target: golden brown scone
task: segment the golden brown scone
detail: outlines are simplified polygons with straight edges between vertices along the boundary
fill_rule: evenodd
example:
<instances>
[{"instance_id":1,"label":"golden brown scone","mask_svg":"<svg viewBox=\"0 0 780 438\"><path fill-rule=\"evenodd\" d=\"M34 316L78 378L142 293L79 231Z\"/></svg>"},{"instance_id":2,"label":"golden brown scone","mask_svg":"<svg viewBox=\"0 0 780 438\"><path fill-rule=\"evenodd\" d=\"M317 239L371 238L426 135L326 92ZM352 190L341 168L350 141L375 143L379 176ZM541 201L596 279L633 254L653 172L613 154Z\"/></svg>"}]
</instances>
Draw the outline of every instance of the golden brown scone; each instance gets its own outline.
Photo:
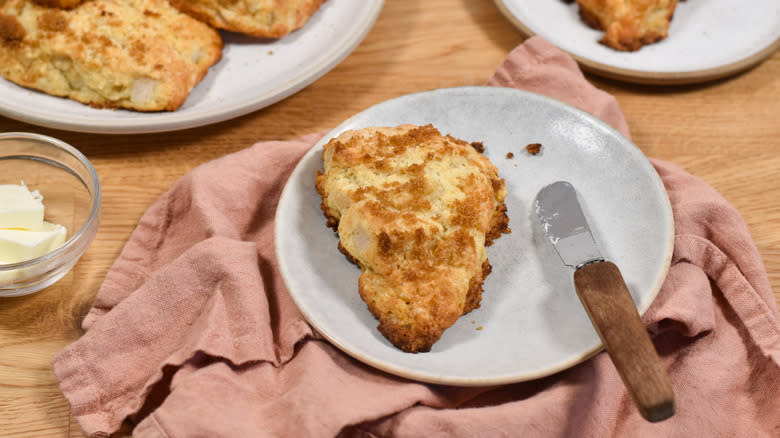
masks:
<instances>
[{"instance_id":1,"label":"golden brown scone","mask_svg":"<svg viewBox=\"0 0 780 438\"><path fill-rule=\"evenodd\" d=\"M659 41L667 37L670 24L677 4L677 0L577 0L581 19L590 26L596 29L606 31L600 42L614 49L622 51L637 51L644 45Z\"/></svg>"},{"instance_id":2,"label":"golden brown scone","mask_svg":"<svg viewBox=\"0 0 780 438\"><path fill-rule=\"evenodd\" d=\"M57 96L67 97L98 108L124 108L141 111L175 110L183 104L192 89L205 75L210 67L221 58L223 41L215 30L175 9L165 0L90 0L70 10L47 8L27 0L7 0L0 10L0 74L7 79L23 86Z\"/></svg>"},{"instance_id":3,"label":"golden brown scone","mask_svg":"<svg viewBox=\"0 0 780 438\"><path fill-rule=\"evenodd\" d=\"M321 208L330 226L337 230L340 239L339 248L362 269L358 284L359 293L369 310L379 321L378 330L396 346L406 352L426 352L461 315L479 307L483 280L491 271L485 248L503 233L509 232L504 199L507 192L495 166L475 149L481 146L440 134L433 126L402 125L397 127L381 127L347 131L327 143L323 152L324 171L317 174L315 187L322 198Z\"/></svg>"},{"instance_id":4,"label":"golden brown scone","mask_svg":"<svg viewBox=\"0 0 780 438\"><path fill-rule=\"evenodd\" d=\"M318 9L325 0L231 0L227 1L219 0L170 0L174 6L198 19L215 27L256 37L279 38L305 25L309 19Z\"/></svg>"}]
</instances>

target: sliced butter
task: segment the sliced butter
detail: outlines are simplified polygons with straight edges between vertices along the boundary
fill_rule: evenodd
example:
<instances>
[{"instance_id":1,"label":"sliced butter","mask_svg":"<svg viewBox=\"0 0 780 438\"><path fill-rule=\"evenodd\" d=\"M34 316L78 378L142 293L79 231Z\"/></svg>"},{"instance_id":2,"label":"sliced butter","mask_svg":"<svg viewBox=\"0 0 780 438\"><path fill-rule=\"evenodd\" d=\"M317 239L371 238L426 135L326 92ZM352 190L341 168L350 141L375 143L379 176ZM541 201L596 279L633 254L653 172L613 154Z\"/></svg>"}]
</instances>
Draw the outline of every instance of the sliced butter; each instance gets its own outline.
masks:
<instances>
[{"instance_id":1,"label":"sliced butter","mask_svg":"<svg viewBox=\"0 0 780 438\"><path fill-rule=\"evenodd\" d=\"M0 228L4 229L17 228L32 230L39 230L43 225L44 219L44 207L42 202L42 198L38 192L30 192L24 184L19 185L13 184L0 185Z\"/></svg>"},{"instance_id":2,"label":"sliced butter","mask_svg":"<svg viewBox=\"0 0 780 438\"><path fill-rule=\"evenodd\" d=\"M43 255L63 244L66 236L66 229L61 225L43 222L43 225L36 231L17 229L0 229L0 260L5 263L17 263L32 259Z\"/></svg>"}]
</instances>

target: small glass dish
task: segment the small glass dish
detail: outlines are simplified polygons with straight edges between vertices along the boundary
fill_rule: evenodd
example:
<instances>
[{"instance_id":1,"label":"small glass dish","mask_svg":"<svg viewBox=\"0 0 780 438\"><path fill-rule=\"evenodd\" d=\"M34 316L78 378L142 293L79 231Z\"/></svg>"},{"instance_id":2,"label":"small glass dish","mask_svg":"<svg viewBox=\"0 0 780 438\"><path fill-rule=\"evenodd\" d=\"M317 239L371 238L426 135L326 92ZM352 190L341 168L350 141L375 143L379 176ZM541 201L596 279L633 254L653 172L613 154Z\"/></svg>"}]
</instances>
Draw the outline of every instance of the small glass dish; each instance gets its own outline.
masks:
<instances>
[{"instance_id":1,"label":"small glass dish","mask_svg":"<svg viewBox=\"0 0 780 438\"><path fill-rule=\"evenodd\" d=\"M25 184L31 192L36 190L42 195L46 221L62 225L67 229L65 242L47 253L36 258L16 263L0 264L0 297L21 296L37 292L53 284L64 276L76 263L93 241L98 230L101 198L101 188L98 176L93 166L83 154L72 146L60 140L48 136L31 133L10 132L0 134L0 184Z\"/></svg>"}]
</instances>

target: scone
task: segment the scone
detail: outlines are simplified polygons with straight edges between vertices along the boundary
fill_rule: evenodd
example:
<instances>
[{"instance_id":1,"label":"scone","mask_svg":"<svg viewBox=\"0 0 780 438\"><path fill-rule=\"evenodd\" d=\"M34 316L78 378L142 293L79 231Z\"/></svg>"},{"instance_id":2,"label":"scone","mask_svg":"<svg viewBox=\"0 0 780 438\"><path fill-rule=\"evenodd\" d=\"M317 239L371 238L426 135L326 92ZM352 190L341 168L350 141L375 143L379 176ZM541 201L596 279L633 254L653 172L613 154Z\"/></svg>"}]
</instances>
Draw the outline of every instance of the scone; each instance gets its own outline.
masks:
<instances>
[{"instance_id":1,"label":"scone","mask_svg":"<svg viewBox=\"0 0 780 438\"><path fill-rule=\"evenodd\" d=\"M173 5L196 18L217 28L240 33L256 37L279 38L305 25L309 19L318 9L325 0L232 0L228 1L214 0L170 0Z\"/></svg>"},{"instance_id":2,"label":"scone","mask_svg":"<svg viewBox=\"0 0 780 438\"><path fill-rule=\"evenodd\" d=\"M667 37L670 24L677 4L677 0L577 0L581 19L590 26L596 29L606 31L600 42L614 49L622 51L637 51L644 45L654 43Z\"/></svg>"},{"instance_id":3,"label":"scone","mask_svg":"<svg viewBox=\"0 0 780 438\"><path fill-rule=\"evenodd\" d=\"M359 294L379 323L378 330L395 346L406 352L426 352L460 316L480 306L483 281L491 270L485 247L509 230L505 204L506 188L495 166L479 151L481 144L473 144L442 134L432 126L401 125L396 127L378 127L347 131L327 143L322 151L323 171L316 175L316 188L322 199L321 208L329 225L338 231L339 249L362 268L358 283Z\"/></svg>"},{"instance_id":4,"label":"scone","mask_svg":"<svg viewBox=\"0 0 780 438\"><path fill-rule=\"evenodd\" d=\"M182 105L195 85L204 77L210 67L221 58L223 42L215 30L172 7L166 0L89 0L70 10L43 7L29 0L7 0L0 9L0 74L12 82L53 95L67 97L98 108L124 108L141 111L174 111Z\"/></svg>"}]
</instances>

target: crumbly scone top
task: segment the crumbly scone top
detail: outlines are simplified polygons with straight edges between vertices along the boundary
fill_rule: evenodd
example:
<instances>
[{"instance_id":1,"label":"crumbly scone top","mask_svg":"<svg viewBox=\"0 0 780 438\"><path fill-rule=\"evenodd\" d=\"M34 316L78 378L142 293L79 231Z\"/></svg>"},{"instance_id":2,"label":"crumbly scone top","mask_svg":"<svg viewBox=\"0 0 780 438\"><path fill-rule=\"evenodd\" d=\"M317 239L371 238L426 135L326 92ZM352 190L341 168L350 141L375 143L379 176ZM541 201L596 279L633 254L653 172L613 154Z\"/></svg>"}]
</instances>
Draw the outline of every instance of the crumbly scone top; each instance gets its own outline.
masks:
<instances>
[{"instance_id":1,"label":"crumbly scone top","mask_svg":"<svg viewBox=\"0 0 780 438\"><path fill-rule=\"evenodd\" d=\"M370 310L380 321L380 329L394 344L407 351L425 351L464 312L469 291L481 287L481 281L489 270L485 245L503 232L508 232L504 204L506 188L495 166L470 143L440 133L431 125L419 127L405 125L393 128L371 128L346 133L328 142L323 151L324 172L317 177L317 189L323 198L322 208L331 226L337 227L342 247L363 269L358 288Z\"/></svg>"}]
</instances>

